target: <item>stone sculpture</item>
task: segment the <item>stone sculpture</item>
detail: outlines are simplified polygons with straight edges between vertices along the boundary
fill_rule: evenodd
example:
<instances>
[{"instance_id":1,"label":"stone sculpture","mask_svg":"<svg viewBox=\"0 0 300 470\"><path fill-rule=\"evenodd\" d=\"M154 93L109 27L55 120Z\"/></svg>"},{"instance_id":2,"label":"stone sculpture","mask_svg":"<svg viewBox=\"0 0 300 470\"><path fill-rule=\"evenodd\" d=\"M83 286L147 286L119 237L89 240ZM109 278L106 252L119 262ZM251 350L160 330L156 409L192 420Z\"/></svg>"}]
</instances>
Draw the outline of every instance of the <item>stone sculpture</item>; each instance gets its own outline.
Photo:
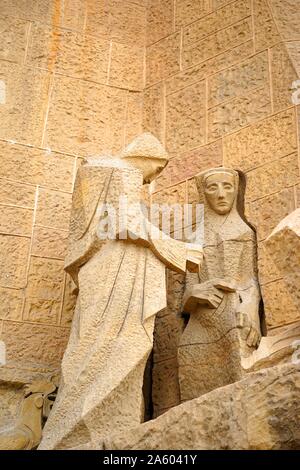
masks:
<instances>
[{"instance_id":1,"label":"stone sculpture","mask_svg":"<svg viewBox=\"0 0 300 470\"><path fill-rule=\"evenodd\" d=\"M294 315L290 311L289 316L286 322L300 321L300 294L299 290L300 280L300 272L299 268L300 264L300 209L296 209L281 221L274 229L264 243L266 249L273 261L283 280L285 289L292 302Z\"/></svg>"},{"instance_id":2,"label":"stone sculpture","mask_svg":"<svg viewBox=\"0 0 300 470\"><path fill-rule=\"evenodd\" d=\"M264 243L265 248L277 269L285 288L285 295L289 297L289 302L294 308L283 313L286 324L277 330L277 328L267 336L263 338L257 350L250 356L243 359L242 363L245 370L250 371L257 370L263 367L267 367L286 362L300 363L300 314L300 297L299 293L300 277L300 208L291 213L278 224L267 238Z\"/></svg>"},{"instance_id":3,"label":"stone sculpture","mask_svg":"<svg viewBox=\"0 0 300 470\"><path fill-rule=\"evenodd\" d=\"M20 414L14 427L6 430L0 431L0 450L28 450L36 448L41 441L43 418L47 418L50 407L49 396L55 392L56 386L54 383L45 381L37 381L25 387L24 399L21 405Z\"/></svg>"},{"instance_id":4,"label":"stone sculpture","mask_svg":"<svg viewBox=\"0 0 300 470\"><path fill-rule=\"evenodd\" d=\"M158 233L146 218L139 202L143 183L152 181L166 165L168 157L160 143L150 133L139 137L118 157L91 159L78 170L73 199L69 248L65 263L66 270L72 277L79 291L70 339L62 364L62 379L58 396L45 428L41 449L68 448L84 445L141 422L143 413L142 385L145 365L152 348L155 314L166 307L165 266L182 273L188 268L197 270L202 258L202 250L169 238L153 237L151 233ZM100 227L113 225L114 220L122 220L113 237L103 236ZM120 208L120 196L126 197L127 207L125 211Z\"/></svg>"},{"instance_id":5,"label":"stone sculpture","mask_svg":"<svg viewBox=\"0 0 300 470\"><path fill-rule=\"evenodd\" d=\"M183 300L183 311L189 314L189 319L181 337L178 351L179 377L181 401L193 399L214 389L240 380L243 375L242 358L249 356L259 343L260 337L260 325L259 312L260 292L257 280L256 263L256 240L254 232L242 219L237 210L237 200L239 184L239 176L236 171L226 168L214 168L196 175L196 180L200 201L204 203L204 261L199 274L188 273L186 277L186 288Z\"/></svg>"},{"instance_id":6,"label":"stone sculpture","mask_svg":"<svg viewBox=\"0 0 300 470\"><path fill-rule=\"evenodd\" d=\"M105 440L104 444L105 450L170 450L175 449L184 450L297 450L300 446L300 431L299 427L300 411L300 368L289 363L276 366L248 374L240 381L215 390L206 395L184 403L171 409L157 419L149 421Z\"/></svg>"}]
</instances>

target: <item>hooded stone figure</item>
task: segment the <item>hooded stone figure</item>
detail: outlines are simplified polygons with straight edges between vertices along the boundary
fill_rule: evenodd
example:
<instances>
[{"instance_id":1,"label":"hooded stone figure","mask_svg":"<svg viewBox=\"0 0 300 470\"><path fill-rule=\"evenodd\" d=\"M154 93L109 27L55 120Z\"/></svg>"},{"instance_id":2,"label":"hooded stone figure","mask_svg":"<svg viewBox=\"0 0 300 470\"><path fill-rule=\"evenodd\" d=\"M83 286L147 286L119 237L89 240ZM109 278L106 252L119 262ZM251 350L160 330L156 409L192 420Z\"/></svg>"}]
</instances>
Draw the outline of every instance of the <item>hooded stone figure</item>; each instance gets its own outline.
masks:
<instances>
[{"instance_id":1,"label":"hooded stone figure","mask_svg":"<svg viewBox=\"0 0 300 470\"><path fill-rule=\"evenodd\" d=\"M204 171L196 176L196 182L199 194L199 201L204 203L204 259L199 274L187 273L186 280L186 288L183 300L183 311L189 314L189 319L181 337L178 352L180 392L182 401L192 399L224 385L240 380L243 375L241 359L250 355L258 345L260 338L260 323L259 314L260 292L257 279L256 256L256 239L254 231L244 221L237 211L237 201L239 186L239 174L234 170L220 167Z\"/></svg>"},{"instance_id":2,"label":"hooded stone figure","mask_svg":"<svg viewBox=\"0 0 300 470\"><path fill-rule=\"evenodd\" d=\"M143 418L143 401L142 390L145 365L152 349L155 314L166 307L165 266L184 273L187 266L197 269L202 257L202 250L193 250L184 243L168 238L152 237L153 233L158 234L147 219L140 203L142 184L153 180L166 165L168 157L160 143L150 134L142 134L120 156L92 159L79 168L74 189L68 253L65 262L65 268L77 285L78 295L70 338L62 363L62 377L57 398L45 427L40 449L72 448L99 442L109 435L140 423Z\"/></svg>"}]
</instances>

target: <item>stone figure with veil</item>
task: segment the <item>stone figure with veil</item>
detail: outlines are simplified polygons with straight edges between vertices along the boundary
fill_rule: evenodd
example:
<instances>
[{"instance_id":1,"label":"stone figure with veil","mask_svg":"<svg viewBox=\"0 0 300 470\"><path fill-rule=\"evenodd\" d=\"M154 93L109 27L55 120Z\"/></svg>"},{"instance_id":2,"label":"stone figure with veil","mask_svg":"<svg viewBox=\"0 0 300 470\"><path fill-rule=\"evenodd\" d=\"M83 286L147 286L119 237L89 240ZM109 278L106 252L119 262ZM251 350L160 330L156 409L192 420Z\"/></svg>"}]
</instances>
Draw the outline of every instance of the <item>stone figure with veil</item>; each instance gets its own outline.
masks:
<instances>
[{"instance_id":1,"label":"stone figure with veil","mask_svg":"<svg viewBox=\"0 0 300 470\"><path fill-rule=\"evenodd\" d=\"M99 441L109 435L140 423L143 417L143 401L142 390L144 369L153 344L153 334L155 315L166 307L165 266L183 273L186 269L197 270L202 259L202 250L171 238L157 236L160 232L152 227L141 208L140 202L142 185L153 180L167 164L167 154L155 137L148 133L140 136L131 143L120 156L90 159L78 169L73 198L69 245L65 266L78 288L78 296L69 343L62 362L62 377L57 399L45 427L41 449L72 448ZM98 228L110 222L110 212L114 213L114 221L122 219L122 227L117 229L114 237L103 237ZM126 197L127 210L125 214L120 208L120 196Z\"/></svg>"},{"instance_id":2,"label":"stone figure with veil","mask_svg":"<svg viewBox=\"0 0 300 470\"><path fill-rule=\"evenodd\" d=\"M196 182L199 194L199 201L204 203L204 260L199 273L186 273L186 288L183 300L183 311L190 315L188 321L181 337L178 350L179 376L181 401L185 401L204 394L214 389L241 379L243 375L242 358L250 356L260 342L260 321L259 314L260 292L257 279L256 256L256 239L254 231L240 216L237 209L237 201L239 186L239 174L232 169L219 167L205 171L196 176Z\"/></svg>"}]
</instances>

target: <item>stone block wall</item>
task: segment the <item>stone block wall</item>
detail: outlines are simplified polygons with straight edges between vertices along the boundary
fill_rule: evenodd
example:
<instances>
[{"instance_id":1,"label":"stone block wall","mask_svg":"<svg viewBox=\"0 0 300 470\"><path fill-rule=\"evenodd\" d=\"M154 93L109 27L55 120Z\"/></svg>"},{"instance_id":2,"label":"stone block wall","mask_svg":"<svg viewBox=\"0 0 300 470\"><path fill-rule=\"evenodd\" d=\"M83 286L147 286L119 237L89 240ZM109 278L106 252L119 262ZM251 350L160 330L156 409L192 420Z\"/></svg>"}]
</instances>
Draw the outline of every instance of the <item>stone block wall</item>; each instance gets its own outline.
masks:
<instances>
[{"instance_id":1,"label":"stone block wall","mask_svg":"<svg viewBox=\"0 0 300 470\"><path fill-rule=\"evenodd\" d=\"M68 338L75 302L70 287L70 281L63 270L68 234L72 192L76 170L83 157L93 154L118 152L137 134L142 131L142 91L144 87L144 70L146 35L146 1L136 0L1 0L0 5L0 270L0 339L6 343L7 366L0 367L0 380L16 384L54 373L58 369Z\"/></svg>"},{"instance_id":2,"label":"stone block wall","mask_svg":"<svg viewBox=\"0 0 300 470\"><path fill-rule=\"evenodd\" d=\"M261 284L268 334L276 334L283 326L300 320L299 307L287 293L286 285L264 248L264 241L279 221L300 205L299 140L299 107L292 102L293 82L299 78L299 55L300 13L298 0L172 0L161 2L150 0L148 4L148 25L146 61L146 86L144 96L144 127L162 140L171 156L171 162L158 180L152 201L197 202L197 192L193 178L196 173L212 166L227 165L242 171L246 176L245 214L248 220L257 230L259 279ZM154 386L153 397L156 416L180 401L176 375L176 351L182 325L173 318L179 309L174 300L162 317L157 318L154 351ZM179 296L183 285L183 279L170 275L169 290Z\"/></svg>"},{"instance_id":3,"label":"stone block wall","mask_svg":"<svg viewBox=\"0 0 300 470\"><path fill-rule=\"evenodd\" d=\"M63 269L72 191L76 170L84 156L106 152L117 152L142 130L150 131L164 143L171 157L170 163L159 179L152 197L153 202L197 202L197 193L193 179L194 174L207 168L224 164L240 170L246 175L245 213L249 221L257 229L259 269L268 333L272 334L285 325L300 320L298 307L286 294L285 285L264 248L264 241L279 221L300 205L299 148L299 107L292 103L292 84L300 75L300 17L298 0L1 0L0 21L0 286L0 338L7 346L7 367L0 367L0 380L21 383L58 369L68 337L75 301ZM176 349L182 325L175 316L179 308L184 279L169 272L169 309L157 317L154 352L153 397L155 416L179 402Z\"/></svg>"}]
</instances>

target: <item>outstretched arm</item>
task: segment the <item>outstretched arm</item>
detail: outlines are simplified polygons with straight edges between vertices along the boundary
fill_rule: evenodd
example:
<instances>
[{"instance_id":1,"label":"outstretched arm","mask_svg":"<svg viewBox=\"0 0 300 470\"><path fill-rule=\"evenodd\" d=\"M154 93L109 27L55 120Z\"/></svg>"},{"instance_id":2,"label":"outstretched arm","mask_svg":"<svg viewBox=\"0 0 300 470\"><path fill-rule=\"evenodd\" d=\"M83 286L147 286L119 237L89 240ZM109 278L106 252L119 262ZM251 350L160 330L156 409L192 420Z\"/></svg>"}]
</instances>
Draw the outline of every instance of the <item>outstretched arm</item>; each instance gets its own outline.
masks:
<instances>
[{"instance_id":1,"label":"outstretched arm","mask_svg":"<svg viewBox=\"0 0 300 470\"><path fill-rule=\"evenodd\" d=\"M198 272L200 266L203 258L203 251L201 247L195 244L191 244L173 239L165 234L156 227L151 224L144 216L141 209L135 213L135 217L131 214L123 231L119 231L117 237L119 239L126 240L142 246L148 247L169 269L181 273L185 273L187 269L193 272Z\"/></svg>"}]
</instances>

